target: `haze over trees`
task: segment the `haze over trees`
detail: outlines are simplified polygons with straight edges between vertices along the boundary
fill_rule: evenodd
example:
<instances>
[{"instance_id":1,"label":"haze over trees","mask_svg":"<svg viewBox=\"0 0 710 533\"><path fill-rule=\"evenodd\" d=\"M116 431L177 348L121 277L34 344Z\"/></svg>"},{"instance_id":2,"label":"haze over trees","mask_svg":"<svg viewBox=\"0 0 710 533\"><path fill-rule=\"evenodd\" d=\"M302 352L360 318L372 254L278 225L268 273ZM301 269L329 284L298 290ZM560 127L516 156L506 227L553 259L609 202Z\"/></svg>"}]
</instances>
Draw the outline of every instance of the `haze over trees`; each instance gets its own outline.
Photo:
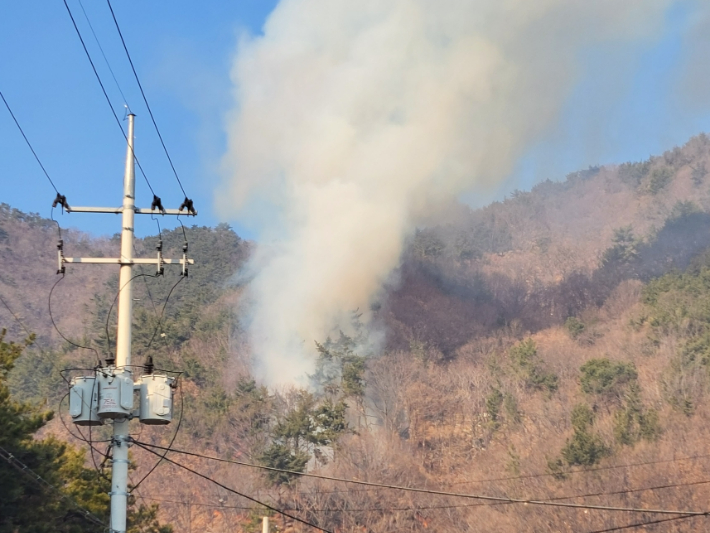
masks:
<instances>
[{"instance_id":1,"label":"haze over trees","mask_svg":"<svg viewBox=\"0 0 710 533\"><path fill-rule=\"evenodd\" d=\"M375 323L370 331L353 310L353 330L311 340L316 364L308 389L269 390L255 381L242 325L235 319L248 280L235 276L253 248L226 226L187 228L187 237L198 264L173 292L160 319L161 308L177 276L137 283L134 340L135 363L151 353L160 367L184 371L175 418L183 418L173 447L293 471L315 471L330 476L499 497L530 498L621 507L707 510L710 468L705 443L710 435L708 396L710 381L710 166L710 139L700 134L682 147L642 162L592 168L571 174L562 182L548 181L479 210L463 208L440 226L421 228L411 239L397 273L399 281L374 305ZM37 338L25 347L26 333L5 308L0 308L5 333L0 344L0 417L18 430L0 433L0 446L14 446L31 465L98 516L105 516L105 490L83 442L72 439L60 421L67 407L57 407L67 388L57 372L64 368L92 368L96 355L63 342L49 324L47 294L54 281L56 225L5 206L0 209L0 244L6 264L0 277L0 294ZM366 487L250 469L170 453L171 458L242 492L333 531L593 531L664 518L654 514L516 505ZM147 531L175 530L258 531L263 508L164 462L134 492L136 514ZM63 334L106 355L114 318L107 317L118 279L110 269L72 269L54 291L52 313ZM7 532L33 518L24 511L44 493L0 464L1 505L17 501ZM60 516L68 531L89 531L65 501L46 499L41 515L55 527ZM64 231L70 254L112 253L118 242ZM140 429L136 422L135 433L142 442L168 446L176 427ZM132 484L141 479L155 463L156 457L134 446ZM705 516L665 522L663 531L694 531L704 528ZM166 251L182 247L182 231L163 233ZM272 521L285 531L307 531L306 527L273 514ZM139 253L153 253L154 237L137 243ZM372 331L385 332L382 344L371 343ZM103 440L102 427L91 438Z\"/></svg>"}]
</instances>

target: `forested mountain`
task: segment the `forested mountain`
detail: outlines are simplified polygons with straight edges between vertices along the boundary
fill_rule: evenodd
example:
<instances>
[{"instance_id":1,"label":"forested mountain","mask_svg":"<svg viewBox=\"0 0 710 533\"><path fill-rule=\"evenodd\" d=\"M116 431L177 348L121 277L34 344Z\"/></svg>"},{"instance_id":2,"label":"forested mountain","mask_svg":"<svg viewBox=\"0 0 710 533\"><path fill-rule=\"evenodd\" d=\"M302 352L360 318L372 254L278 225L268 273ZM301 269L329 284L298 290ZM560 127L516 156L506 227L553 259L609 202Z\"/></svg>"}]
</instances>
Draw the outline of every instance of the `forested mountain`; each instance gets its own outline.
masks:
<instances>
[{"instance_id":1,"label":"forested mountain","mask_svg":"<svg viewBox=\"0 0 710 533\"><path fill-rule=\"evenodd\" d=\"M134 356L138 364L150 353L161 367L183 371L175 418L182 419L172 447L292 471L493 497L639 509L706 510L710 469L704 443L710 434L710 410L705 406L710 382L710 138L702 135L649 161L586 169L475 211L462 207L445 225L422 228L412 238L393 282L376 306L374 329L385 332L385 342L374 354L359 349L369 330L353 315L355 335L312 340L319 359L309 390L267 390L252 379L251 360L237 314L244 288L235 278L254 245L241 239L227 226L163 232L166 254L179 252L186 237L196 261L188 279L175 286L178 275L137 280ZM172 453L168 457L237 490L331 531L595 531L671 518L663 524L664 532L703 530L707 518L501 502L360 486L253 469ZM58 371L96 365L96 355L60 339L49 321L47 295L58 278L55 274L57 225L5 206L0 210L0 246L3 247L0 295L28 329L38 334L34 344L15 354L6 371L9 396L1 401L28 402L58 412L41 430L39 422L27 422L24 435L70 440L75 447L86 447L61 425L67 406L58 406L67 389ZM257 505L167 462L142 481L157 457L137 446L133 450L136 509L158 504L160 520L178 531L259 531L258 517L267 511ZM63 335L105 357L110 352L115 319L107 317L117 291L117 273L102 267L72 268L52 294L52 315ZM117 241L63 230L68 255L116 253ZM177 428L135 427L136 439L154 445L168 446ZM22 343L27 334L7 309L0 307L0 319L8 331L4 342ZM273 515L280 531L308 531L308 526ZM71 476L46 468L68 494L74 494ZM157 236L136 243L138 254L153 254ZM13 446L50 446L21 436ZM105 439L105 427L94 432L93 440ZM103 460L104 445L98 444L97 463ZM95 471L88 455L84 469Z\"/></svg>"}]
</instances>

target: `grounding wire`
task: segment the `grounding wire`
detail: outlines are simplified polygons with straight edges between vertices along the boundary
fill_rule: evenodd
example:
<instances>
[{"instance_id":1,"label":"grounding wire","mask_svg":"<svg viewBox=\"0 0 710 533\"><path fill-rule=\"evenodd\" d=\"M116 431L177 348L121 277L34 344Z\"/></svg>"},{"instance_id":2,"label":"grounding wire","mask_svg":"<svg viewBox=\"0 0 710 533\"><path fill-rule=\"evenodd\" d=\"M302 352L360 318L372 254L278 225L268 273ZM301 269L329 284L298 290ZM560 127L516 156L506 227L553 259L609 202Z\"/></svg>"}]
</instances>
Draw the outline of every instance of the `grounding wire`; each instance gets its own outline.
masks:
<instances>
[{"instance_id":1,"label":"grounding wire","mask_svg":"<svg viewBox=\"0 0 710 533\"><path fill-rule=\"evenodd\" d=\"M48 310L50 319L52 324L54 328L61 337L68 343L78 348L89 350L94 352L98 362L100 366L101 360L97 350L91 347L84 346L76 343L70 340L66 337L62 333L57 326L54 320L51 307L51 300L53 292L58 284L64 279L65 276L62 272L62 276L55 282L50 291L48 297Z\"/></svg>"},{"instance_id":2,"label":"grounding wire","mask_svg":"<svg viewBox=\"0 0 710 533\"><path fill-rule=\"evenodd\" d=\"M191 468L175 461L167 457L162 457L165 461L184 469L226 490L253 502L279 514L325 533L333 533L324 528L288 513L280 509L258 500L257 499L242 493L219 482L214 479ZM132 442L147 451L161 458L159 453L152 450L133 440Z\"/></svg>"},{"instance_id":3,"label":"grounding wire","mask_svg":"<svg viewBox=\"0 0 710 533\"><path fill-rule=\"evenodd\" d=\"M92 69L104 95L106 101L109 106L117 124L122 133L123 137L127 140L127 136L119 119L103 84L82 36L67 2L67 0L63 0L64 4L73 24L74 28L81 43L87 58L91 65ZM155 196L155 192L152 187L133 149L132 148L133 157L142 175L152 194Z\"/></svg>"},{"instance_id":4,"label":"grounding wire","mask_svg":"<svg viewBox=\"0 0 710 533\"><path fill-rule=\"evenodd\" d=\"M95 41L102 55L108 69L118 90L122 97L127 109L130 111L130 107L118 81L104 51L102 46L99 40L83 5L82 0L78 0L78 2L91 31Z\"/></svg>"},{"instance_id":5,"label":"grounding wire","mask_svg":"<svg viewBox=\"0 0 710 533\"><path fill-rule=\"evenodd\" d=\"M647 509L574 503L555 501L548 501L541 499L503 497L477 494L459 493L414 487L410 487L380 483L300 472L214 457L176 449L169 450L175 453L264 470L289 474L302 477L308 477L333 481L410 492L497 502L583 509L609 511L632 512L655 514L686 515L706 515L709 511L689 511L662 509ZM147 447L166 450L162 446L145 443L133 440L135 444L143 448Z\"/></svg>"},{"instance_id":6,"label":"grounding wire","mask_svg":"<svg viewBox=\"0 0 710 533\"><path fill-rule=\"evenodd\" d=\"M0 97L3 101L7 109L14 121L16 125L35 158L40 167L57 194L59 194L58 190L48 173L38 156L24 132L13 112L4 96L0 90Z\"/></svg>"},{"instance_id":7,"label":"grounding wire","mask_svg":"<svg viewBox=\"0 0 710 533\"><path fill-rule=\"evenodd\" d=\"M117 30L125 52L144 101L162 146L179 186L187 199L187 195L170 156L151 109L129 52L124 38L113 9L110 0L106 0L111 13L115 26Z\"/></svg>"},{"instance_id":8,"label":"grounding wire","mask_svg":"<svg viewBox=\"0 0 710 533\"><path fill-rule=\"evenodd\" d=\"M35 482L48 488L70 503L76 508L89 520L106 529L104 521L90 511L83 507L67 494L63 493L60 489L43 478L22 462L4 447L0 446L0 457L4 459L11 465L19 471L34 479Z\"/></svg>"}]
</instances>

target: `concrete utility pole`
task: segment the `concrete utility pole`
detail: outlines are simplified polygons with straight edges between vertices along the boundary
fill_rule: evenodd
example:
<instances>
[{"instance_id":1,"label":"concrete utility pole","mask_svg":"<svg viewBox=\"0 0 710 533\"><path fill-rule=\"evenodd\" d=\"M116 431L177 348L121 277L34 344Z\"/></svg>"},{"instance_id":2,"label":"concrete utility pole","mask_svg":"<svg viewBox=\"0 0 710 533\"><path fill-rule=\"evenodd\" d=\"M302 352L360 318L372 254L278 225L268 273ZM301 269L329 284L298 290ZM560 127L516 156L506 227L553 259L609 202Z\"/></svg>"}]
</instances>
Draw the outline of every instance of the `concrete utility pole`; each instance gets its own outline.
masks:
<instances>
[{"instance_id":1,"label":"concrete utility pole","mask_svg":"<svg viewBox=\"0 0 710 533\"><path fill-rule=\"evenodd\" d=\"M132 382L131 354L133 296L132 278L133 274L133 265L135 190L135 161L133 148L134 136L134 114L129 114L128 120L127 149L125 167L120 260L119 285L118 316L116 339L116 372L122 371L123 375ZM114 419L113 430L113 448L111 494L111 530L118 532L126 532L126 515L128 492L127 484L128 478L129 417L123 416Z\"/></svg>"},{"instance_id":2,"label":"concrete utility pole","mask_svg":"<svg viewBox=\"0 0 710 533\"><path fill-rule=\"evenodd\" d=\"M155 197L151 209L135 208L134 114L129 114L122 208L66 207L67 212L102 213L122 213L121 249L119 258L64 258L62 241L58 243L59 266L58 273L64 273L65 263L120 264L119 281L118 316L115 360L109 355L104 366L97 369L95 376L76 378L72 381L70 396L70 413L76 425L101 425L105 421L113 419L111 501L111 533L125 533L126 527L128 491L128 475L129 421L136 416L145 424L160 425L169 423L172 417L172 390L175 378L153 372L152 366L146 366L146 374L134 382L131 361L132 317L133 309L133 267L138 264L154 264L158 275L162 274L164 264L182 264L182 275L187 276L187 266L195 262L187 257L187 245L183 249L183 257L179 260L163 259L162 254L162 241L158 247L157 257L152 259L133 258L134 240L134 214L159 214L164 215L197 214L193 209L184 214L181 209L163 209L159 198ZM139 391L141 399L137 410L133 409L133 391Z\"/></svg>"},{"instance_id":3,"label":"concrete utility pole","mask_svg":"<svg viewBox=\"0 0 710 533\"><path fill-rule=\"evenodd\" d=\"M262 516L262 533L269 533L270 529L269 522L269 518L268 516L264 516L263 518Z\"/></svg>"}]
</instances>

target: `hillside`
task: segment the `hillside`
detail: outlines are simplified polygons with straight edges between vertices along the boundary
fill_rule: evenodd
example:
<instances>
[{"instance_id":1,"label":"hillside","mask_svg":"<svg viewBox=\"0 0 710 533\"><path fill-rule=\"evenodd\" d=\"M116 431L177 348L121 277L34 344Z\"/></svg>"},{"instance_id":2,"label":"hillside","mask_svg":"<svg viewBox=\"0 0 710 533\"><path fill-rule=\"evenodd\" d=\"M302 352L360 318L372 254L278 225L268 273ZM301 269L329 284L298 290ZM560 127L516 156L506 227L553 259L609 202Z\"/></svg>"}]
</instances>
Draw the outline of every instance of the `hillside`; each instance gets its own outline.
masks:
<instances>
[{"instance_id":1,"label":"hillside","mask_svg":"<svg viewBox=\"0 0 710 533\"><path fill-rule=\"evenodd\" d=\"M480 495L621 507L703 510L710 492L705 442L710 433L708 402L710 357L710 139L701 134L683 146L643 162L593 168L572 174L563 182L547 182L479 210L464 209L445 225L420 229L413 237L394 281L375 309L375 327L385 331L385 343L377 353L359 352L368 329L355 327L357 335L318 339L318 363L311 390L268 391L252 380L250 354L236 316L244 289L232 280L252 248L227 227L186 229L196 262L189 279L175 288L159 326L157 316L178 276L138 283L134 346L137 361L150 352L162 366L184 371L178 402L182 422L173 447L237 460L366 481ZM172 453L168 456L227 485L332 531L571 531L595 531L669 518L663 531L697 531L708 518L514 504L413 493L258 471ZM43 218L2 207L0 218L3 258L0 294L40 340L18 360L8 379L15 398L57 406L66 389L57 371L93 361L93 353L61 343L47 315L47 296L54 281L56 226ZM133 494L143 503L160 505L160 518L179 531L257 531L261 511L250 502L168 463L157 468ZM53 314L61 332L108 354L105 316L116 293L116 274L108 269L72 269L51 298ZM112 253L118 243L64 230L69 255ZM135 437L143 443L168 446L176 428L138 428ZM135 445L134 485L155 465L156 457ZM0 319L15 341L25 335L8 311L0 306ZM180 230L162 235L167 249L179 250L184 236ZM280 531L308 531L308 527L274 516ZM43 432L70 439L58 416ZM137 243L138 253L152 253L155 237ZM102 440L102 427L91 439Z\"/></svg>"}]
</instances>

